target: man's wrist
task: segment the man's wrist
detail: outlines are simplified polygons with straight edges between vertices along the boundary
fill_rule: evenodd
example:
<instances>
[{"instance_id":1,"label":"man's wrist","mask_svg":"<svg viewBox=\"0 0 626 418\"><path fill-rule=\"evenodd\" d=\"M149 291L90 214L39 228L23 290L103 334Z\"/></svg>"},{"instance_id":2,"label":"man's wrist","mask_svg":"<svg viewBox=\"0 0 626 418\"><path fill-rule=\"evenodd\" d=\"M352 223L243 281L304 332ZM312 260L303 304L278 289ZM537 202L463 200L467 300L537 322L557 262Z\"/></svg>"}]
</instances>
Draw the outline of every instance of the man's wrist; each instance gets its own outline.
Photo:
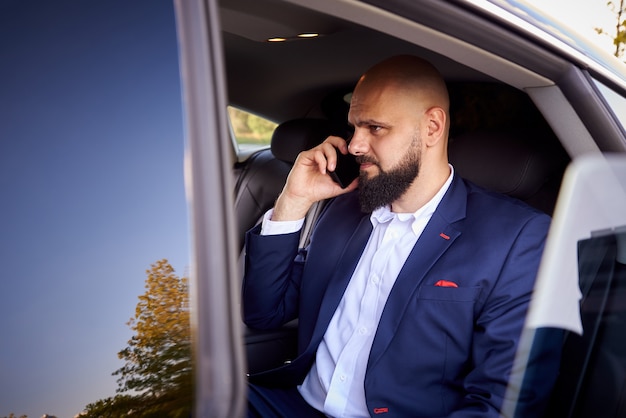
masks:
<instances>
[{"instance_id":1,"label":"man's wrist","mask_svg":"<svg viewBox=\"0 0 626 418\"><path fill-rule=\"evenodd\" d=\"M278 198L274 207L271 220L274 221L294 221L302 219L305 217L312 204L304 199L294 198L281 194Z\"/></svg>"}]
</instances>

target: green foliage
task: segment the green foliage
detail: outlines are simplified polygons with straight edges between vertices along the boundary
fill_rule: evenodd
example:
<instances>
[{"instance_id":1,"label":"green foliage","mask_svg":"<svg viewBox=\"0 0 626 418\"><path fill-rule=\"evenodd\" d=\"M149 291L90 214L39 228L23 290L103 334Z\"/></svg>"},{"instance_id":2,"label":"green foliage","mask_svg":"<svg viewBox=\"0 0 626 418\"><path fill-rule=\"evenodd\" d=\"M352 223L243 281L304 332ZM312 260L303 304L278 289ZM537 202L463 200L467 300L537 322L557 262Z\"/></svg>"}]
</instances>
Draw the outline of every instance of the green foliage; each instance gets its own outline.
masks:
<instances>
[{"instance_id":1,"label":"green foliage","mask_svg":"<svg viewBox=\"0 0 626 418\"><path fill-rule=\"evenodd\" d=\"M267 120L254 115L248 115L248 125L251 131L255 133L260 137L267 137L271 135L276 126L276 124Z\"/></svg>"},{"instance_id":2,"label":"green foliage","mask_svg":"<svg viewBox=\"0 0 626 418\"><path fill-rule=\"evenodd\" d=\"M616 47L616 53L615 51L616 56L623 56L624 52L624 48L626 45L626 19L621 21L619 27L618 32L614 40L614 44ZM626 13L626 9L625 11L622 13Z\"/></svg>"},{"instance_id":3,"label":"green foliage","mask_svg":"<svg viewBox=\"0 0 626 418\"><path fill-rule=\"evenodd\" d=\"M86 418L111 418L126 417L149 418L180 418L189 416L193 406L193 382L191 356L191 340L189 310L188 281L185 277L179 278L170 264L164 259L153 264L147 272L145 292L139 298L134 317L127 323L135 333L128 342L128 346L118 353L118 357L127 363L112 374L118 376L118 395L88 404L82 416Z\"/></svg>"},{"instance_id":4,"label":"green foliage","mask_svg":"<svg viewBox=\"0 0 626 418\"><path fill-rule=\"evenodd\" d=\"M116 395L115 397L111 397L88 404L81 415L81 418L119 418L133 416L133 412L139 403L139 400L135 397L124 395Z\"/></svg>"},{"instance_id":5,"label":"green foliage","mask_svg":"<svg viewBox=\"0 0 626 418\"><path fill-rule=\"evenodd\" d=\"M189 418L192 405L172 405L173 394L164 399L164 397L157 398L150 396L125 395L119 394L114 397L110 397L87 405L80 418Z\"/></svg>"},{"instance_id":6,"label":"green foliage","mask_svg":"<svg viewBox=\"0 0 626 418\"><path fill-rule=\"evenodd\" d=\"M228 110L231 123L238 144L249 144L266 145L270 143L272 134L277 124L268 120L230 106Z\"/></svg>"},{"instance_id":7,"label":"green foliage","mask_svg":"<svg viewBox=\"0 0 626 418\"><path fill-rule=\"evenodd\" d=\"M616 18L615 23L615 33L609 33L601 28L595 28L596 32L600 34L606 34L612 37L615 48L613 54L617 57L624 57L626 48L626 0L613 1L611 0L606 3L608 8L613 12Z\"/></svg>"}]
</instances>

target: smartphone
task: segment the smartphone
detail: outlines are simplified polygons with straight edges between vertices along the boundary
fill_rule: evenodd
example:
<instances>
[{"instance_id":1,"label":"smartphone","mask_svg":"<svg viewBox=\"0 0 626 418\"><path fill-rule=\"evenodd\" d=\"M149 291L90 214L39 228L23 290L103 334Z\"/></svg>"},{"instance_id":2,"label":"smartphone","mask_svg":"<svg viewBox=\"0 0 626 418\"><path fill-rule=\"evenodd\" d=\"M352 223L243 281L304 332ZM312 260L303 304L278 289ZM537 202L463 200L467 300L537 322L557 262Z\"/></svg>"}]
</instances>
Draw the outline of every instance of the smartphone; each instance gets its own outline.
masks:
<instances>
[{"instance_id":1,"label":"smartphone","mask_svg":"<svg viewBox=\"0 0 626 418\"><path fill-rule=\"evenodd\" d=\"M335 170L331 172L329 171L331 178L343 188L346 188L353 180L359 176L360 168L360 164L356 162L355 156L349 153L344 155L337 149L335 149L337 153L337 164Z\"/></svg>"}]
</instances>

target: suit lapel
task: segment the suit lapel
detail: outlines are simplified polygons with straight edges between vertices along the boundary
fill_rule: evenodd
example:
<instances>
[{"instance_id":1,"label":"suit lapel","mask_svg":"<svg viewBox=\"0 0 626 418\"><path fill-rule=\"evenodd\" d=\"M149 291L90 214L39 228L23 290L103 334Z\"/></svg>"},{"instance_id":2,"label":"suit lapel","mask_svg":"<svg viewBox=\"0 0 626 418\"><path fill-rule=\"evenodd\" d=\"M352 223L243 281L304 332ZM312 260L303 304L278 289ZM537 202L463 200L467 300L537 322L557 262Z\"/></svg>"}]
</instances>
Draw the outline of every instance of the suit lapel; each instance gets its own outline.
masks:
<instances>
[{"instance_id":1,"label":"suit lapel","mask_svg":"<svg viewBox=\"0 0 626 418\"><path fill-rule=\"evenodd\" d=\"M462 181L456 175L451 185L408 257L396 280L385 306L371 350L368 367L374 366L389 344L406 310L408 304L430 269L461 234L458 224L453 226L452 224L464 218L465 214L467 198L467 190Z\"/></svg>"}]
</instances>

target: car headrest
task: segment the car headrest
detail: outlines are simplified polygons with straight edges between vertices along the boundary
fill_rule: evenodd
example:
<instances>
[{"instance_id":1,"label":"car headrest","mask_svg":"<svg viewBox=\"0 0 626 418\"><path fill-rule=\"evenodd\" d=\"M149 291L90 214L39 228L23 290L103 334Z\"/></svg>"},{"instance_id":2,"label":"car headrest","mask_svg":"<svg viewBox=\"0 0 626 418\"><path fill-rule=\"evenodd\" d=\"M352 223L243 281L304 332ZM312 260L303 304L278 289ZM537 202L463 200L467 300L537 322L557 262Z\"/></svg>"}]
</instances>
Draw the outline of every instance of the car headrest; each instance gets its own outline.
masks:
<instances>
[{"instance_id":1,"label":"car headrest","mask_svg":"<svg viewBox=\"0 0 626 418\"><path fill-rule=\"evenodd\" d=\"M271 152L276 158L289 163L294 163L299 153L305 150L312 148L321 143L334 131L332 123L324 119L303 118L291 120L284 122L277 127L274 132L271 141Z\"/></svg>"},{"instance_id":2,"label":"car headrest","mask_svg":"<svg viewBox=\"0 0 626 418\"><path fill-rule=\"evenodd\" d=\"M523 136L510 133L480 132L471 132L450 139L449 146L449 161L460 176L490 190L506 194L522 200L528 200L539 191L551 176L555 164L550 164L548 157L539 150L538 146Z\"/></svg>"}]
</instances>

